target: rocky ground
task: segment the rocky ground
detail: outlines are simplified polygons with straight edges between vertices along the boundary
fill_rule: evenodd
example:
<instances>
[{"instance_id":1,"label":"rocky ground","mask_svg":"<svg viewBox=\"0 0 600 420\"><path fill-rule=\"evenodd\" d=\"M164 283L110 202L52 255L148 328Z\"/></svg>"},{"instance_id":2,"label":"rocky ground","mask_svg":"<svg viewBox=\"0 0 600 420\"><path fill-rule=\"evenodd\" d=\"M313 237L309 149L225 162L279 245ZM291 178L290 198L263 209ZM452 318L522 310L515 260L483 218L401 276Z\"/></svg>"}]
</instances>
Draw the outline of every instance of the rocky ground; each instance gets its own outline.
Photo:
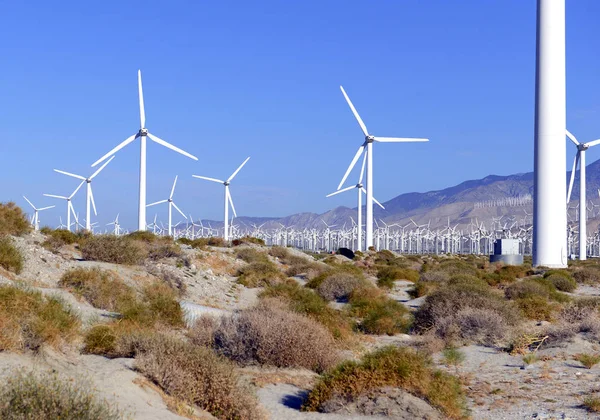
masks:
<instances>
[{"instance_id":1,"label":"rocky ground","mask_svg":"<svg viewBox=\"0 0 600 420\"><path fill-rule=\"evenodd\" d=\"M465 361L457 367L445 367L440 353L434 354L434 360L439 367L461 377L467 388L469 407L473 419L580 419L595 418L582 408L582 395L600 390L600 366L587 370L572 358L577 353L600 352L600 345L577 337L562 346L537 351L537 360L530 364L525 364L522 356L512 355L502 350L479 346L462 347ZM0 270L0 282L16 282L27 285L44 293L59 295L78 313L84 326L115 315L95 308L63 289L58 288L57 283L63 273L72 268L95 266L114 271L127 282L139 286L167 270L186 285L186 292L181 301L189 325L201 314L220 316L256 304L258 289L248 289L236 283L235 270L243 263L235 258L231 249L217 248L201 251L184 249L190 263L180 267L172 261L137 267L83 261L75 247L63 247L59 253L53 253L40 246L44 239L41 234L35 233L14 240L26 256L25 266L20 276ZM87 381L102 397L113 401L135 419L166 419L185 418L175 414L168 396L133 369L131 359L113 359L70 352L61 353L48 350L39 355L0 353L0 376L9 374L15 367L55 370ZM259 400L273 419L341 419L382 418L386 412L388 418L408 419L413 418L443 419L437 412L412 407L419 402L409 401L411 396L391 390L378 395L373 395L350 406L342 406L334 414L304 413L298 409L318 375L308 371L246 368L240 371L255 386ZM400 333L396 336L370 336L365 338L358 353L386 345L409 345L415 338ZM397 281L389 296L412 309L421 305L425 298L411 299L407 292L413 286L409 281ZM583 285L575 292L580 295L600 296L600 288ZM360 410L372 414L366 417L357 415L357 405L362 405ZM208 413L195 412L198 418L212 418ZM405 411L395 411L401 405ZM296 281L305 282L301 276Z\"/></svg>"}]
</instances>

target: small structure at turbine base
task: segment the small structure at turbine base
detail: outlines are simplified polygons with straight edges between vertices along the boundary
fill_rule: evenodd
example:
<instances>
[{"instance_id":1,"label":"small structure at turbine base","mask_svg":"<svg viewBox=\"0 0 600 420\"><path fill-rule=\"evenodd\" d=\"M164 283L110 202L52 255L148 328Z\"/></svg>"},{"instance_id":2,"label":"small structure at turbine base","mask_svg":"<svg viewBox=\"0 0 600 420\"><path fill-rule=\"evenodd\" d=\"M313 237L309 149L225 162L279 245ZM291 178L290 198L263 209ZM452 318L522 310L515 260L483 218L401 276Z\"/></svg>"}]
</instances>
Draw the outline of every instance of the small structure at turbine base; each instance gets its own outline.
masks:
<instances>
[{"instance_id":1,"label":"small structure at turbine base","mask_svg":"<svg viewBox=\"0 0 600 420\"><path fill-rule=\"evenodd\" d=\"M494 242L494 253L490 257L490 262L501 262L507 265L519 265L523 264L523 255L519 251L520 245L520 241L517 239L499 239Z\"/></svg>"}]
</instances>

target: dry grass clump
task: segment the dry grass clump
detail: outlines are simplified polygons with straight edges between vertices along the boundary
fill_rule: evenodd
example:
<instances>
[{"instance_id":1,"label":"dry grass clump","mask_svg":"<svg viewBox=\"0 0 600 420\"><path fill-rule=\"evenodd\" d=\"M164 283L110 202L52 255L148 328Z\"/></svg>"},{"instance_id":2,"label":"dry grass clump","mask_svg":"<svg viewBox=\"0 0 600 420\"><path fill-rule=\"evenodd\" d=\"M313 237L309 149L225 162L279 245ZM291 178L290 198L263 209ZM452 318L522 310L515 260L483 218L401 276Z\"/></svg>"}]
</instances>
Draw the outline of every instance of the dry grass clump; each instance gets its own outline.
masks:
<instances>
[{"instance_id":1,"label":"dry grass clump","mask_svg":"<svg viewBox=\"0 0 600 420\"><path fill-rule=\"evenodd\" d=\"M139 346L137 350L135 366L141 373L160 386L167 394L191 405L195 405L209 412L216 417L222 419L246 419L251 420L262 419L266 417L260 409L256 399L249 390L240 385L240 380L232 363L218 356L210 349L197 346L163 335L156 335Z\"/></svg>"},{"instance_id":2,"label":"dry grass clump","mask_svg":"<svg viewBox=\"0 0 600 420\"><path fill-rule=\"evenodd\" d=\"M378 279L377 283L379 287L390 289L393 287L394 281L399 280L407 280L413 282L417 282L419 279L419 273L415 270L407 268L403 268L391 266L383 266L378 269L377 274Z\"/></svg>"},{"instance_id":3,"label":"dry grass clump","mask_svg":"<svg viewBox=\"0 0 600 420\"><path fill-rule=\"evenodd\" d=\"M450 278L450 274L442 271L426 271L420 275L419 281L426 283L440 283L447 282Z\"/></svg>"},{"instance_id":4,"label":"dry grass clump","mask_svg":"<svg viewBox=\"0 0 600 420\"><path fill-rule=\"evenodd\" d=\"M581 353L583 354L578 354L574 356L574 359L580 362L582 365L588 369L591 369L592 367L600 362L600 354L593 354Z\"/></svg>"},{"instance_id":5,"label":"dry grass clump","mask_svg":"<svg viewBox=\"0 0 600 420\"><path fill-rule=\"evenodd\" d=\"M575 280L571 277L567 277L563 275L557 274L553 274L544 278L551 282L557 290L564 292L573 292L577 288L577 284Z\"/></svg>"},{"instance_id":6,"label":"dry grass clump","mask_svg":"<svg viewBox=\"0 0 600 420\"><path fill-rule=\"evenodd\" d=\"M505 300L490 287L477 284L470 284L460 283L438 289L426 298L425 302L415 313L414 330L419 333L430 331L444 340L488 344L492 341L499 341L508 330L520 322L519 312L512 303Z\"/></svg>"},{"instance_id":7,"label":"dry grass clump","mask_svg":"<svg viewBox=\"0 0 600 420\"><path fill-rule=\"evenodd\" d=\"M457 259L448 259L440 262L440 264L431 270L434 271L447 273L449 276L465 274L466 275L478 276L478 270L475 264L464 261Z\"/></svg>"},{"instance_id":8,"label":"dry grass clump","mask_svg":"<svg viewBox=\"0 0 600 420\"><path fill-rule=\"evenodd\" d=\"M133 240L123 236L105 235L94 235L84 242L81 246L82 257L87 260L108 262L110 263L134 265L143 263L147 255L147 250L141 241Z\"/></svg>"},{"instance_id":9,"label":"dry grass clump","mask_svg":"<svg viewBox=\"0 0 600 420\"><path fill-rule=\"evenodd\" d=\"M219 326L214 330L214 347L217 352L243 365L256 364L283 367L305 368L321 372L336 364L337 360L333 337L327 330L315 321L305 316L289 311L275 301L269 300L254 308L244 310L233 316L222 319Z\"/></svg>"},{"instance_id":10,"label":"dry grass clump","mask_svg":"<svg viewBox=\"0 0 600 420\"><path fill-rule=\"evenodd\" d=\"M285 277L274 263L265 259L264 261L257 261L240 268L237 273L239 277L238 282L247 287L252 288L273 285L280 283Z\"/></svg>"},{"instance_id":11,"label":"dry grass clump","mask_svg":"<svg viewBox=\"0 0 600 420\"><path fill-rule=\"evenodd\" d=\"M302 274L304 274L307 279L311 280L317 277L322 275L330 270L330 267L324 264L318 263L313 261L309 261L303 258L296 257L291 263L289 267L287 268L286 273L287 276L292 277Z\"/></svg>"},{"instance_id":12,"label":"dry grass clump","mask_svg":"<svg viewBox=\"0 0 600 420\"><path fill-rule=\"evenodd\" d=\"M236 257L248 263L263 262L268 261L267 255L263 252L261 252L253 248L246 247L248 248L244 248L238 249L236 253Z\"/></svg>"},{"instance_id":13,"label":"dry grass clump","mask_svg":"<svg viewBox=\"0 0 600 420\"><path fill-rule=\"evenodd\" d=\"M0 286L0 351L19 351L27 349L38 350L43 344L56 345L70 341L76 336L79 326L79 321L75 315L63 305L62 301L54 297L45 297L39 292L26 290L12 286Z\"/></svg>"},{"instance_id":14,"label":"dry grass clump","mask_svg":"<svg viewBox=\"0 0 600 420\"><path fill-rule=\"evenodd\" d=\"M154 243L148 247L148 251L147 258L153 261L156 261L167 258L178 258L183 255L181 249L178 244L174 243L169 240L170 242Z\"/></svg>"},{"instance_id":15,"label":"dry grass clump","mask_svg":"<svg viewBox=\"0 0 600 420\"><path fill-rule=\"evenodd\" d=\"M535 279L527 279L513 284L505 290L505 294L508 299L514 300L526 317L530 319L552 321L555 315L562 307L559 303L566 303L571 299L566 295L557 291L555 286L550 278L537 278Z\"/></svg>"},{"instance_id":16,"label":"dry grass clump","mask_svg":"<svg viewBox=\"0 0 600 420\"><path fill-rule=\"evenodd\" d=\"M5 420L44 419L79 420L115 420L123 418L123 414L105 400L100 400L94 395L94 391L85 384L75 382L69 378L62 378L54 373L38 373L19 370L11 374L0 387L0 418Z\"/></svg>"},{"instance_id":17,"label":"dry grass clump","mask_svg":"<svg viewBox=\"0 0 600 420\"><path fill-rule=\"evenodd\" d=\"M577 283L593 285L594 284L598 284L600 281L600 266L587 266L581 268L574 271L572 277Z\"/></svg>"},{"instance_id":18,"label":"dry grass clump","mask_svg":"<svg viewBox=\"0 0 600 420\"><path fill-rule=\"evenodd\" d=\"M596 413L600 412L600 397L596 395L588 395L584 397L582 405L590 412Z\"/></svg>"},{"instance_id":19,"label":"dry grass clump","mask_svg":"<svg viewBox=\"0 0 600 420\"><path fill-rule=\"evenodd\" d=\"M94 307L111 311L116 311L122 306L135 299L135 293L133 289L124 283L122 279L115 273L111 271L101 270L97 268L76 268L65 272L58 283L60 287L69 288L76 294L83 297Z\"/></svg>"},{"instance_id":20,"label":"dry grass clump","mask_svg":"<svg viewBox=\"0 0 600 420\"><path fill-rule=\"evenodd\" d=\"M322 376L309 395L303 406L303 411L320 411L326 402L334 398L340 398L351 401L363 394L384 387L397 387L427 401L442 412L449 419L462 419L467 418L466 403L463 390L459 380L453 376L434 369L429 358L408 348L401 348L389 346L364 356L360 362L347 361L339 365L334 369Z\"/></svg>"},{"instance_id":21,"label":"dry grass clump","mask_svg":"<svg viewBox=\"0 0 600 420\"><path fill-rule=\"evenodd\" d=\"M147 264L146 267L147 272L157 277L175 291L182 297L185 293L187 288L184 275L181 271L173 269L169 267L152 265L153 264Z\"/></svg>"},{"instance_id":22,"label":"dry grass clump","mask_svg":"<svg viewBox=\"0 0 600 420\"><path fill-rule=\"evenodd\" d=\"M23 210L13 202L9 202L7 203L0 203L0 235L6 235L21 236L31 231L31 226Z\"/></svg>"},{"instance_id":23,"label":"dry grass clump","mask_svg":"<svg viewBox=\"0 0 600 420\"><path fill-rule=\"evenodd\" d=\"M245 236L240 238L232 240L232 245L234 246L238 246L244 244L253 244L258 245L265 246L265 242L263 239L250 236Z\"/></svg>"},{"instance_id":24,"label":"dry grass clump","mask_svg":"<svg viewBox=\"0 0 600 420\"><path fill-rule=\"evenodd\" d=\"M360 319L358 327L363 333L380 335L384 334L391 335L408 331L412 320L408 309L403 305L387 297L387 295L377 288L368 286L364 286L354 290L351 294L349 299L350 307L350 313L354 316Z\"/></svg>"},{"instance_id":25,"label":"dry grass clump","mask_svg":"<svg viewBox=\"0 0 600 420\"><path fill-rule=\"evenodd\" d=\"M124 302L116 309L121 313L122 319L133 323L142 327L150 327L158 324L173 327L183 327L184 323L182 310L177 299L177 293L166 284L159 282L154 282L144 288L141 298Z\"/></svg>"},{"instance_id":26,"label":"dry grass clump","mask_svg":"<svg viewBox=\"0 0 600 420\"><path fill-rule=\"evenodd\" d=\"M272 246L269 250L269 255L276 258L280 259L284 259L289 258L290 254L287 248L280 246Z\"/></svg>"},{"instance_id":27,"label":"dry grass clump","mask_svg":"<svg viewBox=\"0 0 600 420\"><path fill-rule=\"evenodd\" d=\"M315 320L326 327L336 339L347 339L351 334L352 328L352 324L350 320L345 314L330 307L324 299L310 289L299 286L294 280L266 288L260 295L261 299L273 297L281 300L287 304L289 309L293 311L307 316Z\"/></svg>"},{"instance_id":28,"label":"dry grass clump","mask_svg":"<svg viewBox=\"0 0 600 420\"><path fill-rule=\"evenodd\" d=\"M316 289L317 293L326 300L330 301L343 300L347 300L350 294L359 287L364 284L364 280L349 273L337 272L332 275L326 277Z\"/></svg>"},{"instance_id":29,"label":"dry grass clump","mask_svg":"<svg viewBox=\"0 0 600 420\"><path fill-rule=\"evenodd\" d=\"M0 236L0 266L7 270L12 271L18 274L22 271L24 262L24 258L20 250L15 247L12 239L8 236Z\"/></svg>"}]
</instances>

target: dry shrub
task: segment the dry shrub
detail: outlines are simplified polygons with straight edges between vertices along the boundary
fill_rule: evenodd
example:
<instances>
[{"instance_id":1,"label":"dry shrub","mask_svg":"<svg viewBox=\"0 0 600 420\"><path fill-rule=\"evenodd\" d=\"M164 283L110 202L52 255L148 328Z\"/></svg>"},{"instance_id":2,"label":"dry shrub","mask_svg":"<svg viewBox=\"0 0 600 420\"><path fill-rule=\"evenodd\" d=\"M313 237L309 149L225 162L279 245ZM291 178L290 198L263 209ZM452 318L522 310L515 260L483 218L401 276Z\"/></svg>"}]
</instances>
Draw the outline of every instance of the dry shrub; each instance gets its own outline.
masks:
<instances>
[{"instance_id":1,"label":"dry shrub","mask_svg":"<svg viewBox=\"0 0 600 420\"><path fill-rule=\"evenodd\" d=\"M194 324L187 334L189 341L196 345L206 347L213 347L214 341L214 335L216 330L220 324L220 320L214 316L204 314L197 318Z\"/></svg>"},{"instance_id":2,"label":"dry shrub","mask_svg":"<svg viewBox=\"0 0 600 420\"><path fill-rule=\"evenodd\" d=\"M277 266L270 261L266 260L252 263L240 268L238 271L238 282L243 285L250 288L261 287L280 283L285 277L279 270Z\"/></svg>"},{"instance_id":3,"label":"dry shrub","mask_svg":"<svg viewBox=\"0 0 600 420\"><path fill-rule=\"evenodd\" d=\"M156 243L149 246L148 256L147 256L150 260L155 261L168 258L178 258L182 256L182 252L180 246L170 241L167 243Z\"/></svg>"},{"instance_id":4,"label":"dry shrub","mask_svg":"<svg viewBox=\"0 0 600 420\"><path fill-rule=\"evenodd\" d=\"M515 301L525 317L532 320L538 320L553 321L556 313L561 310L561 305L555 302L550 301L544 297L536 295L518 298Z\"/></svg>"},{"instance_id":5,"label":"dry shrub","mask_svg":"<svg viewBox=\"0 0 600 420\"><path fill-rule=\"evenodd\" d=\"M456 419L467 419L465 395L459 380L453 376L433 368L430 358L407 348L401 348L389 346L367 355L359 362L350 361L344 362L323 376L310 393L303 406L304 411L320 411L330 399L339 398L349 402L370 391L386 387L400 388L414 395L427 401L442 412L447 418Z\"/></svg>"},{"instance_id":6,"label":"dry shrub","mask_svg":"<svg viewBox=\"0 0 600 420\"><path fill-rule=\"evenodd\" d=\"M419 281L414 284L414 287L406 292L414 299L424 296L430 293L439 286L435 283L431 283Z\"/></svg>"},{"instance_id":7,"label":"dry shrub","mask_svg":"<svg viewBox=\"0 0 600 420\"><path fill-rule=\"evenodd\" d=\"M185 276L181 271L176 269L169 266L146 264L146 269L148 273L153 275L157 277L175 291L181 296L185 294L187 287L185 283Z\"/></svg>"},{"instance_id":8,"label":"dry shrub","mask_svg":"<svg viewBox=\"0 0 600 420\"><path fill-rule=\"evenodd\" d=\"M477 276L478 272L477 268L474 264L463 261L456 259L449 259L441 262L433 271L439 272L443 272L451 276L460 274Z\"/></svg>"},{"instance_id":9,"label":"dry shrub","mask_svg":"<svg viewBox=\"0 0 600 420\"><path fill-rule=\"evenodd\" d=\"M123 319L131 322L139 326L150 327L159 324L174 327L181 327L184 325L182 309L178 301L176 292L167 285L160 282L154 282L144 288L141 298L125 302L117 308Z\"/></svg>"},{"instance_id":10,"label":"dry shrub","mask_svg":"<svg viewBox=\"0 0 600 420\"><path fill-rule=\"evenodd\" d=\"M44 344L55 345L70 341L76 336L79 326L79 321L73 313L63 305L62 301L54 297L44 297L40 292L24 290L13 286L0 286L0 351L10 350L17 351L28 349L37 350Z\"/></svg>"},{"instance_id":11,"label":"dry shrub","mask_svg":"<svg viewBox=\"0 0 600 420\"><path fill-rule=\"evenodd\" d=\"M301 274L305 275L307 279L311 280L325 273L331 269L326 265L319 263L302 259L303 261L297 260L290 265L286 271L286 276L293 277Z\"/></svg>"},{"instance_id":12,"label":"dry shrub","mask_svg":"<svg viewBox=\"0 0 600 420\"><path fill-rule=\"evenodd\" d=\"M252 420L265 418L259 407L256 399L249 390L240 385L240 381L233 364L216 355L212 350L184 342L177 339L161 335L155 335L152 339L140 346L137 353L135 366L144 375L157 384L168 394L191 405L195 405L209 412L216 417L222 419L245 419Z\"/></svg>"},{"instance_id":13,"label":"dry shrub","mask_svg":"<svg viewBox=\"0 0 600 420\"><path fill-rule=\"evenodd\" d=\"M383 266L378 269L377 274L378 281L377 282L378 286L390 289L393 287L394 281L399 280L407 280L413 282L417 282L419 279L419 273L415 270L407 268L403 268L391 266Z\"/></svg>"},{"instance_id":14,"label":"dry shrub","mask_svg":"<svg viewBox=\"0 0 600 420\"><path fill-rule=\"evenodd\" d=\"M326 329L308 317L287 310L280 304L276 304L274 300L269 300L256 307L242 311L231 317L223 318L220 324L214 332L214 347L221 354L243 365L247 365L255 363L280 367L307 368L318 372L322 372L335 364L337 360L333 337Z\"/></svg>"},{"instance_id":15,"label":"dry shrub","mask_svg":"<svg viewBox=\"0 0 600 420\"><path fill-rule=\"evenodd\" d=\"M564 292L573 292L577 287L577 283L573 278L562 275L557 274L553 274L544 278L551 282L557 290Z\"/></svg>"},{"instance_id":16,"label":"dry shrub","mask_svg":"<svg viewBox=\"0 0 600 420\"><path fill-rule=\"evenodd\" d=\"M76 243L83 239L83 235L81 236L70 231L66 229L57 229L53 230L49 228L42 228L41 232L47 236L46 240L42 244L42 246L52 252L56 253L62 246Z\"/></svg>"},{"instance_id":17,"label":"dry shrub","mask_svg":"<svg viewBox=\"0 0 600 420\"><path fill-rule=\"evenodd\" d=\"M448 273L439 271L427 271L420 275L419 281L426 283L441 283L446 282L450 279L450 275Z\"/></svg>"},{"instance_id":18,"label":"dry shrub","mask_svg":"<svg viewBox=\"0 0 600 420\"><path fill-rule=\"evenodd\" d=\"M22 271L24 262L24 258L20 250L15 247L13 241L10 237L6 236L0 236L0 266L7 270L12 271L18 274Z\"/></svg>"},{"instance_id":19,"label":"dry shrub","mask_svg":"<svg viewBox=\"0 0 600 420\"><path fill-rule=\"evenodd\" d=\"M391 335L408 331L412 320L408 310L404 305L389 298L379 289L369 286L364 286L354 290L351 294L349 299L350 305L350 313L361 320L358 326L360 330L368 334L375 334L380 335L384 334Z\"/></svg>"},{"instance_id":20,"label":"dry shrub","mask_svg":"<svg viewBox=\"0 0 600 420\"><path fill-rule=\"evenodd\" d=\"M268 261L267 255L263 252L261 252L253 248L246 247L248 248L242 248L237 250L236 255L237 258L242 260L248 263L261 262Z\"/></svg>"},{"instance_id":21,"label":"dry shrub","mask_svg":"<svg viewBox=\"0 0 600 420\"><path fill-rule=\"evenodd\" d=\"M133 289L124 283L122 279L115 273L111 271L101 270L97 268L75 268L64 273L59 282L59 286L71 289L76 294L83 297L94 307L111 311L116 311L125 304L135 299L135 293Z\"/></svg>"},{"instance_id":22,"label":"dry shrub","mask_svg":"<svg viewBox=\"0 0 600 420\"><path fill-rule=\"evenodd\" d=\"M20 207L19 207L13 202L9 202L7 203L0 203L0 235L6 235L21 236L31 231L31 226L25 214Z\"/></svg>"},{"instance_id":23,"label":"dry shrub","mask_svg":"<svg viewBox=\"0 0 600 420\"><path fill-rule=\"evenodd\" d=\"M352 292L363 284L363 280L348 273L336 273L327 277L326 277L322 283L316 289L317 293L326 300L331 301L343 299L347 299Z\"/></svg>"},{"instance_id":24,"label":"dry shrub","mask_svg":"<svg viewBox=\"0 0 600 420\"><path fill-rule=\"evenodd\" d=\"M272 246L269 250L269 255L276 258L280 259L284 259L289 258L290 254L287 248L279 246Z\"/></svg>"},{"instance_id":25,"label":"dry shrub","mask_svg":"<svg viewBox=\"0 0 600 420\"><path fill-rule=\"evenodd\" d=\"M438 335L448 342L459 344L463 344L476 343L491 346L496 345L504 339L508 334L508 326L502 316L496 312L472 308L469 307L461 310L453 316L442 318L436 326L436 331Z\"/></svg>"},{"instance_id":26,"label":"dry shrub","mask_svg":"<svg viewBox=\"0 0 600 420\"><path fill-rule=\"evenodd\" d=\"M578 283L585 284L596 284L600 282L600 267L596 266L590 266L588 267L583 267L574 272L573 275L574 280Z\"/></svg>"},{"instance_id":27,"label":"dry shrub","mask_svg":"<svg viewBox=\"0 0 600 420\"><path fill-rule=\"evenodd\" d=\"M0 417L4 420L47 419L76 420L113 420L122 419L123 415L106 401L97 398L93 389L85 383L74 382L71 378L62 378L55 373L40 373L18 370L11 373L0 387Z\"/></svg>"},{"instance_id":28,"label":"dry shrub","mask_svg":"<svg viewBox=\"0 0 600 420\"><path fill-rule=\"evenodd\" d=\"M500 323L506 326L499 331L505 331L519 323L520 319L518 311L512 303L506 301L487 286L461 283L437 290L427 297L424 303L415 313L414 328L416 332L421 333L431 330L441 338L452 340L458 337L465 342L471 341L475 342L483 337L497 337L497 331L483 331L484 327L494 328ZM483 317L483 312L496 315L501 321L490 315ZM453 332L449 338L444 335L449 332ZM468 336L475 333L473 337Z\"/></svg>"},{"instance_id":29,"label":"dry shrub","mask_svg":"<svg viewBox=\"0 0 600 420\"><path fill-rule=\"evenodd\" d=\"M287 304L289 309L297 313L305 315L315 320L327 328L336 339L347 339L351 334L351 321L345 314L330 307L324 299L311 290L300 286L293 280L281 284L266 288L260 295L261 299L270 298L278 298Z\"/></svg>"},{"instance_id":30,"label":"dry shrub","mask_svg":"<svg viewBox=\"0 0 600 420\"><path fill-rule=\"evenodd\" d=\"M588 411L593 413L597 413L600 412L600 397L597 395L590 394L592 395L587 395L583 398L583 402L582 404L586 409Z\"/></svg>"},{"instance_id":31,"label":"dry shrub","mask_svg":"<svg viewBox=\"0 0 600 420\"><path fill-rule=\"evenodd\" d=\"M130 239L126 237L120 237L112 235L94 235L84 242L81 248L83 258L87 260L109 262L109 263L135 265L136 264L142 264L148 253L147 249L142 242Z\"/></svg>"},{"instance_id":32,"label":"dry shrub","mask_svg":"<svg viewBox=\"0 0 600 420\"><path fill-rule=\"evenodd\" d=\"M590 370L592 367L600 362L600 354L596 354L582 353L583 354L578 354L574 356L574 359L578 361L585 367Z\"/></svg>"},{"instance_id":33,"label":"dry shrub","mask_svg":"<svg viewBox=\"0 0 600 420\"><path fill-rule=\"evenodd\" d=\"M472 275L460 274L456 275L452 275L448 281L448 285L471 284L480 286L484 288L489 285L486 281Z\"/></svg>"},{"instance_id":34,"label":"dry shrub","mask_svg":"<svg viewBox=\"0 0 600 420\"><path fill-rule=\"evenodd\" d=\"M550 299L558 302L565 303L571 300L568 296L562 293L558 292L551 279L549 278L535 278L533 279L526 279L522 281L514 283L505 289L505 296L509 299L528 298L537 296L546 299Z\"/></svg>"},{"instance_id":35,"label":"dry shrub","mask_svg":"<svg viewBox=\"0 0 600 420\"><path fill-rule=\"evenodd\" d=\"M238 246L244 244L252 244L264 246L265 245L265 241L263 239L250 236L245 236L240 238L232 240L232 245L234 246Z\"/></svg>"},{"instance_id":36,"label":"dry shrub","mask_svg":"<svg viewBox=\"0 0 600 420\"><path fill-rule=\"evenodd\" d=\"M517 278L521 278L526 276L528 272L531 267L528 265L506 265L496 269L494 273L497 275L497 284L502 283L510 283L514 282Z\"/></svg>"}]
</instances>

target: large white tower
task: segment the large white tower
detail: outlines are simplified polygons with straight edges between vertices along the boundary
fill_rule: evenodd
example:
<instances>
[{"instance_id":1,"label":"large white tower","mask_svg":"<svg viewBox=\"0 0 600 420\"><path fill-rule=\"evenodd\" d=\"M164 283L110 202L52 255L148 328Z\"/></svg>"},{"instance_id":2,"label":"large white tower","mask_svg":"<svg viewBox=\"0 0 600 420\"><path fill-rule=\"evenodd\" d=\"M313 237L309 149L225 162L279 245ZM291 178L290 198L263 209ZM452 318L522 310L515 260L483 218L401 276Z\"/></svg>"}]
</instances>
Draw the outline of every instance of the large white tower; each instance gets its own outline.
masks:
<instances>
[{"instance_id":1,"label":"large white tower","mask_svg":"<svg viewBox=\"0 0 600 420\"><path fill-rule=\"evenodd\" d=\"M567 266L566 227L567 223L565 199L566 195L566 150L565 141L566 119L566 81L565 58L565 0L538 0L537 6L536 94L534 156L534 203L533 266L563 267Z\"/></svg>"}]
</instances>

